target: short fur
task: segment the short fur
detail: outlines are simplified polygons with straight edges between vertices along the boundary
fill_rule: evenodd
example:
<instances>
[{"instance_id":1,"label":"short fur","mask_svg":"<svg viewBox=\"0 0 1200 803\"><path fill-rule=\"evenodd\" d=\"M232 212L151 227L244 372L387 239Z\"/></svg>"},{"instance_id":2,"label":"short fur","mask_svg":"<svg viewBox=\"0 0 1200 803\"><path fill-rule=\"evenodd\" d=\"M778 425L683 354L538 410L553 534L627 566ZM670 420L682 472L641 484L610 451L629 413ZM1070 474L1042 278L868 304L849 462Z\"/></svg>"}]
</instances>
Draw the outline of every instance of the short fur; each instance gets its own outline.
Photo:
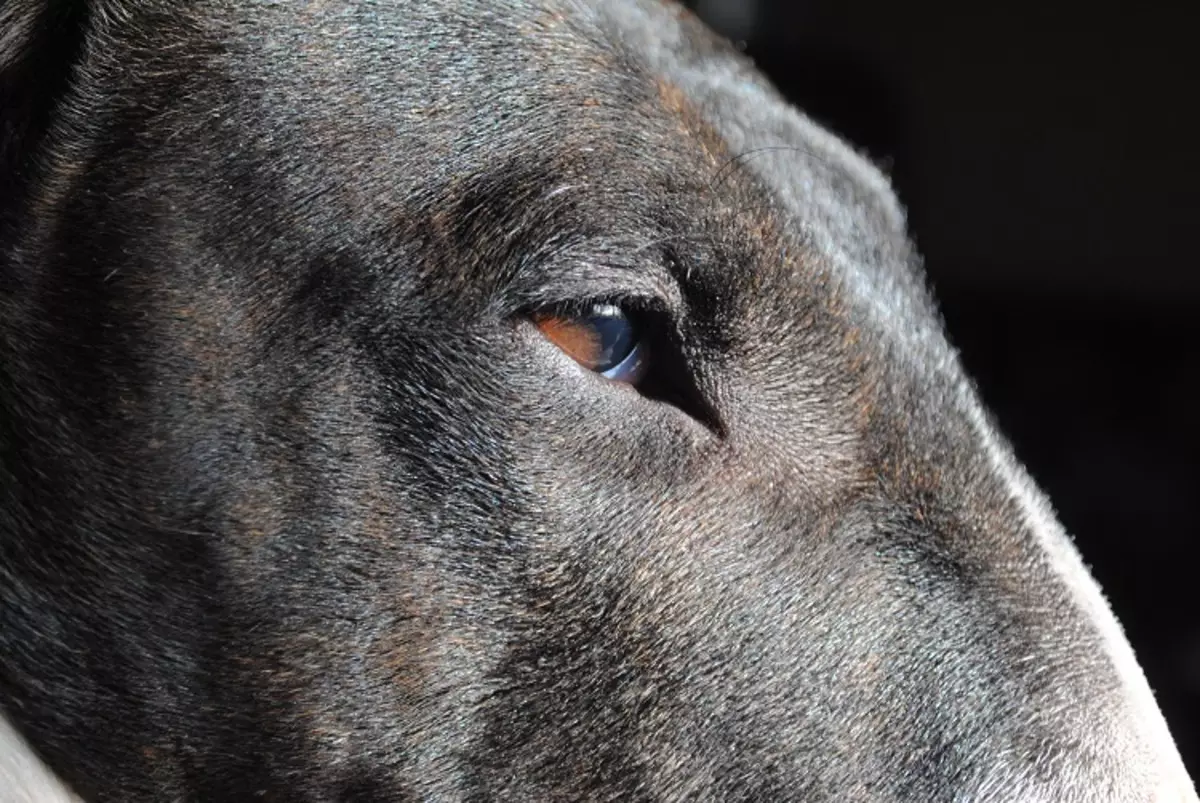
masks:
<instances>
[{"instance_id":1,"label":"short fur","mask_svg":"<svg viewBox=\"0 0 1200 803\"><path fill-rule=\"evenodd\" d=\"M993 430L943 333L886 178L787 104L747 62L682 9L653 0L5 2L0 8L0 707L12 726L0 769L38 758L85 801L718 800L1195 801L1181 762L1120 631L1052 515ZM598 300L640 310L653 366L640 392L588 374L535 332L530 314Z\"/></svg>"}]
</instances>

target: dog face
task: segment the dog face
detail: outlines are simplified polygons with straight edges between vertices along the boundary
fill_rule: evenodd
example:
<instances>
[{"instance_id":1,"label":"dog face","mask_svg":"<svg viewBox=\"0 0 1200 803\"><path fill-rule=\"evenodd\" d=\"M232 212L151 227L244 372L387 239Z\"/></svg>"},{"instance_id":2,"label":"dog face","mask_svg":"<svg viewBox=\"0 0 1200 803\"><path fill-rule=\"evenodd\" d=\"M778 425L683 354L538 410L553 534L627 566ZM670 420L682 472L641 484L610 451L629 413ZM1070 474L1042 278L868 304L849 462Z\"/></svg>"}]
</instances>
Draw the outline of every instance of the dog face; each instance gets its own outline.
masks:
<instances>
[{"instance_id":1,"label":"dog face","mask_svg":"<svg viewBox=\"0 0 1200 803\"><path fill-rule=\"evenodd\" d=\"M14 112L0 153L9 191L0 214L0 708L56 774L86 800L1153 800L1196 800L1171 740L1119 629L1048 508L994 431L944 338L885 178L784 103L745 62L681 10L649 0L386 3L100 3L85 11L12 0L0 14L0 96Z\"/></svg>"}]
</instances>

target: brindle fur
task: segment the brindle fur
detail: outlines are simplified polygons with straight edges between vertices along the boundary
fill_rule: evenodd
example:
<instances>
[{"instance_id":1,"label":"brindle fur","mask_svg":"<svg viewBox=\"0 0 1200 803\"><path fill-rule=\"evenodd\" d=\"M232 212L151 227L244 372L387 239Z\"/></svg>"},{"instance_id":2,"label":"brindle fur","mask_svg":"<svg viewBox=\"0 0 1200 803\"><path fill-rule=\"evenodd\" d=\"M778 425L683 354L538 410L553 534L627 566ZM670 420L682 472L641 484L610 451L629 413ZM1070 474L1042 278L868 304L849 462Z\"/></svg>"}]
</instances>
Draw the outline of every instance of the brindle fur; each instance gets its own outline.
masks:
<instances>
[{"instance_id":1,"label":"brindle fur","mask_svg":"<svg viewBox=\"0 0 1200 803\"><path fill-rule=\"evenodd\" d=\"M746 61L683 10L651 0L224 1L5 2L0 7L0 324L0 707L49 767L86 801L715 800L1146 800L1186 778L1128 649L1061 532L995 435L944 336L887 179L847 147L787 106ZM652 312L653 379L642 394L581 371L526 323L534 309L592 300L618 301Z\"/></svg>"}]
</instances>

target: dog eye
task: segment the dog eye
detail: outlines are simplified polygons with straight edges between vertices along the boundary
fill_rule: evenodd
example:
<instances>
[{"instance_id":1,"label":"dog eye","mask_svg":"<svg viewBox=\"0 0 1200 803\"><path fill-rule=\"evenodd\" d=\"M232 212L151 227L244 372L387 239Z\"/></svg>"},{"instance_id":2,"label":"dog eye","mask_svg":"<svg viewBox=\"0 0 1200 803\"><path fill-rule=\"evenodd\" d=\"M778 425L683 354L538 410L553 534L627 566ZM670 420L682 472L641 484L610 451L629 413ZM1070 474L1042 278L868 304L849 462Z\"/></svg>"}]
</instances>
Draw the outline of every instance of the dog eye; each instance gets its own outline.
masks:
<instances>
[{"instance_id":1,"label":"dog eye","mask_svg":"<svg viewBox=\"0 0 1200 803\"><path fill-rule=\"evenodd\" d=\"M644 398L672 406L695 419L718 435L724 431L719 415L697 384L683 349L683 341L677 326L663 310L650 306L630 309L612 303L596 303L549 307L528 315L546 339L583 367L613 381L633 387Z\"/></svg>"},{"instance_id":2,"label":"dog eye","mask_svg":"<svg viewBox=\"0 0 1200 803\"><path fill-rule=\"evenodd\" d=\"M579 315L541 314L533 316L534 323L546 338L582 366L614 381L635 385L644 375L647 363L646 350L637 326L620 307L609 304L595 304Z\"/></svg>"}]
</instances>

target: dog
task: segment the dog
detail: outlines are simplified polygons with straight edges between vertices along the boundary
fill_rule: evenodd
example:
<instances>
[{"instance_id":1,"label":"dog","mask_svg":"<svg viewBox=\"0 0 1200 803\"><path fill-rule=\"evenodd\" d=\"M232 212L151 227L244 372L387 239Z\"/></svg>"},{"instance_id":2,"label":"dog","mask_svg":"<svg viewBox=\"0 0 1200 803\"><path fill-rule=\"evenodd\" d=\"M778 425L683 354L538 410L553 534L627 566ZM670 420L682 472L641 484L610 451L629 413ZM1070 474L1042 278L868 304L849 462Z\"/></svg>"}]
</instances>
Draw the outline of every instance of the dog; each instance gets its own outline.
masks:
<instances>
[{"instance_id":1,"label":"dog","mask_svg":"<svg viewBox=\"0 0 1200 803\"><path fill-rule=\"evenodd\" d=\"M948 343L888 179L865 159L787 104L747 60L683 9L659 0L310 0L280 1L5 0L0 11L0 794L3 801L836 801L1197 801L1153 696L1117 623L1046 502L998 433Z\"/></svg>"}]
</instances>

